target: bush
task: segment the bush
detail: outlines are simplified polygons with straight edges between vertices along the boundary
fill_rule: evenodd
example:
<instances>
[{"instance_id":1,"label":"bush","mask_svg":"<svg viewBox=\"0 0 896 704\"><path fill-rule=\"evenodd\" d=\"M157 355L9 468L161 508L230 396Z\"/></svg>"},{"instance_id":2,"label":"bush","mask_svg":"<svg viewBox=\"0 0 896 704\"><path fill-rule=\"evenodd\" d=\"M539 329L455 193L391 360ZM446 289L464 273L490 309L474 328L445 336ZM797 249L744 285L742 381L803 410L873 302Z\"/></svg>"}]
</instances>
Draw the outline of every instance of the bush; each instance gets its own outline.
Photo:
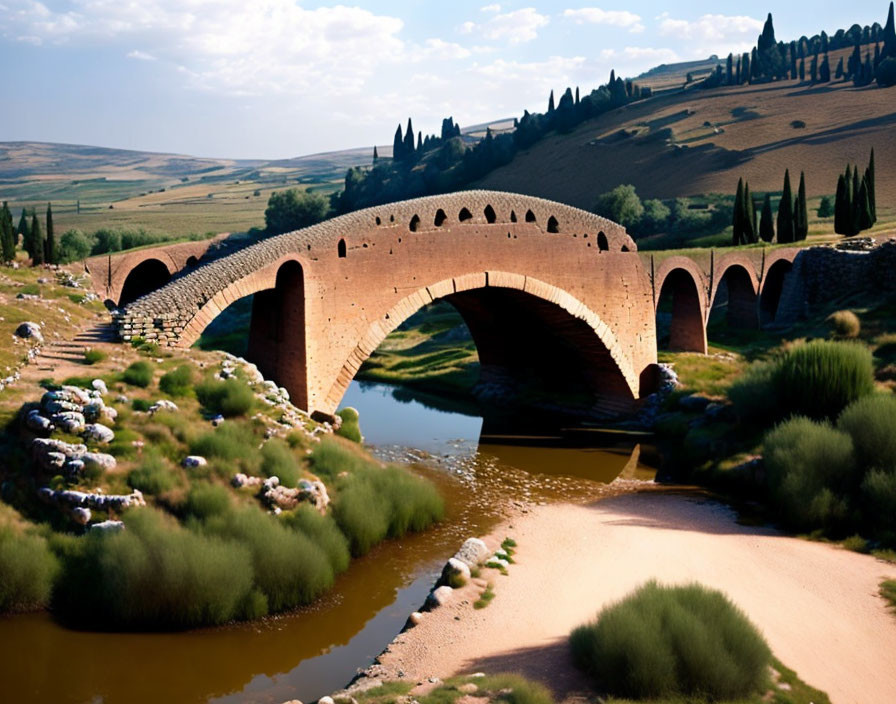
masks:
<instances>
[{"instance_id":1,"label":"bush","mask_svg":"<svg viewBox=\"0 0 896 704\"><path fill-rule=\"evenodd\" d=\"M143 399L134 399L131 404L132 410L140 412L147 412L152 405L150 401Z\"/></svg>"},{"instance_id":2,"label":"bush","mask_svg":"<svg viewBox=\"0 0 896 704\"><path fill-rule=\"evenodd\" d=\"M876 71L876 80L880 87L888 87L896 85L896 58L888 57L879 64Z\"/></svg>"},{"instance_id":3,"label":"bush","mask_svg":"<svg viewBox=\"0 0 896 704\"><path fill-rule=\"evenodd\" d=\"M739 417L752 422L767 423L775 418L778 412L777 401L775 393L775 378L777 367L771 363L754 363L729 387L727 393L728 397L732 402Z\"/></svg>"},{"instance_id":4,"label":"bush","mask_svg":"<svg viewBox=\"0 0 896 704\"><path fill-rule=\"evenodd\" d=\"M594 212L626 227L636 226L644 212L644 207L637 194L634 186L626 184L618 186L612 190L600 196L594 208Z\"/></svg>"},{"instance_id":5,"label":"bush","mask_svg":"<svg viewBox=\"0 0 896 704\"><path fill-rule=\"evenodd\" d=\"M65 264L82 260L90 256L95 241L94 238L76 229L72 229L63 233L60 238L59 249L60 263Z\"/></svg>"},{"instance_id":6,"label":"bush","mask_svg":"<svg viewBox=\"0 0 896 704\"><path fill-rule=\"evenodd\" d=\"M474 680L480 692L488 694L491 701L504 702L508 704L553 704L554 699L549 690L541 684L527 680L519 675L502 673L479 678Z\"/></svg>"},{"instance_id":7,"label":"bush","mask_svg":"<svg viewBox=\"0 0 896 704\"><path fill-rule=\"evenodd\" d=\"M187 395L192 387L193 383L193 370L190 365L184 364L164 374L159 381L159 387L162 392L174 397L179 397Z\"/></svg>"},{"instance_id":8,"label":"bush","mask_svg":"<svg viewBox=\"0 0 896 704\"><path fill-rule=\"evenodd\" d=\"M896 469L896 398L892 394L868 396L852 404L843 411L837 421L837 428L849 434L852 439L858 464L866 468Z\"/></svg>"},{"instance_id":9,"label":"bush","mask_svg":"<svg viewBox=\"0 0 896 704\"><path fill-rule=\"evenodd\" d=\"M331 514L322 515L314 508L306 504L301 504L293 511L284 513L281 518L282 522L293 530L302 533L326 553L329 561L335 573L340 573L348 567L350 560L349 546L346 537L340 530Z\"/></svg>"},{"instance_id":10,"label":"bush","mask_svg":"<svg viewBox=\"0 0 896 704\"><path fill-rule=\"evenodd\" d=\"M63 571L53 595L53 606L59 613L80 624L121 628L178 629L221 624L248 614L252 603L253 567L249 550L233 542L187 530L150 507L125 514L126 530L113 533L94 531L81 538L60 542Z\"/></svg>"},{"instance_id":11,"label":"bush","mask_svg":"<svg viewBox=\"0 0 896 704\"><path fill-rule=\"evenodd\" d=\"M257 474L261 461L261 453L258 449L258 439L249 429L236 424L225 423L193 440L190 444L191 453L205 457L210 460L219 460L221 464L226 464L227 473L242 471L248 474Z\"/></svg>"},{"instance_id":12,"label":"bush","mask_svg":"<svg viewBox=\"0 0 896 704\"><path fill-rule=\"evenodd\" d=\"M873 469L864 478L861 488L863 507L865 511L866 520L878 531L883 539L889 544L896 543L896 471L892 468L888 470Z\"/></svg>"},{"instance_id":13,"label":"bush","mask_svg":"<svg viewBox=\"0 0 896 704\"><path fill-rule=\"evenodd\" d=\"M279 234L303 228L317 223L325 219L329 210L329 203L324 196L294 189L284 191L274 192L270 195L265 213L265 221L268 234Z\"/></svg>"},{"instance_id":14,"label":"bush","mask_svg":"<svg viewBox=\"0 0 896 704\"><path fill-rule=\"evenodd\" d=\"M826 319L831 325L832 332L835 337L841 339L853 339L859 336L861 329L861 324L857 315L851 311L847 310L835 311Z\"/></svg>"},{"instance_id":15,"label":"bush","mask_svg":"<svg viewBox=\"0 0 896 704\"><path fill-rule=\"evenodd\" d=\"M42 608L48 604L54 581L59 569L58 561L48 548L46 540L41 537L20 532L10 526L0 526L0 613L22 611Z\"/></svg>"},{"instance_id":16,"label":"bush","mask_svg":"<svg viewBox=\"0 0 896 704\"><path fill-rule=\"evenodd\" d=\"M827 422L815 422L798 416L780 425L766 436L763 451L767 480L772 500L782 520L794 529L811 530L817 528L835 530L843 525L849 514L848 496L861 479L857 477L852 440L848 434L832 428Z\"/></svg>"},{"instance_id":17,"label":"bush","mask_svg":"<svg viewBox=\"0 0 896 704\"><path fill-rule=\"evenodd\" d=\"M223 486L206 483L199 483L192 487L188 495L185 508L188 515L197 519L204 520L229 513L233 504L230 490Z\"/></svg>"},{"instance_id":18,"label":"bush","mask_svg":"<svg viewBox=\"0 0 896 704\"><path fill-rule=\"evenodd\" d=\"M130 385L145 388L151 384L153 377L153 368L147 361L139 361L133 363L125 369L122 377L124 382Z\"/></svg>"},{"instance_id":19,"label":"bush","mask_svg":"<svg viewBox=\"0 0 896 704\"><path fill-rule=\"evenodd\" d=\"M593 622L579 627L572 632L570 641L575 664L596 678L602 688L613 695L638 699L677 696L717 699L736 699L759 692L765 685L771 653L763 638L742 612L721 593L697 584L665 588L652 580L619 602L604 609Z\"/></svg>"},{"instance_id":20,"label":"bush","mask_svg":"<svg viewBox=\"0 0 896 704\"><path fill-rule=\"evenodd\" d=\"M196 387L196 394L199 401L208 411L227 417L243 415L253 408L255 401L255 395L249 386L242 380L235 378L231 378L224 381L219 381L212 379L206 379Z\"/></svg>"},{"instance_id":21,"label":"bush","mask_svg":"<svg viewBox=\"0 0 896 704\"><path fill-rule=\"evenodd\" d=\"M342 420L342 424L337 432L337 434L350 440L357 443L361 443L363 439L360 431L359 422L359 414L357 410L351 407L347 407L338 411L337 414Z\"/></svg>"},{"instance_id":22,"label":"bush","mask_svg":"<svg viewBox=\"0 0 896 704\"><path fill-rule=\"evenodd\" d=\"M779 402L787 412L815 418L835 418L850 403L872 392L874 387L872 359L870 350L862 344L816 340L790 349L780 362L775 377L776 394Z\"/></svg>"},{"instance_id":23,"label":"bush","mask_svg":"<svg viewBox=\"0 0 896 704\"><path fill-rule=\"evenodd\" d=\"M84 351L84 360L86 364L93 365L106 359L107 355L103 351L91 348Z\"/></svg>"},{"instance_id":24,"label":"bush","mask_svg":"<svg viewBox=\"0 0 896 704\"><path fill-rule=\"evenodd\" d=\"M158 495L172 489L178 485L178 476L173 472L168 463L160 454L150 451L140 464L128 474L127 479L129 486L148 494Z\"/></svg>"},{"instance_id":25,"label":"bush","mask_svg":"<svg viewBox=\"0 0 896 704\"><path fill-rule=\"evenodd\" d=\"M282 440L274 438L267 441L261 449L261 471L266 477L277 476L281 484L290 487L295 487L300 477L301 471L295 456L287 444Z\"/></svg>"}]
</instances>

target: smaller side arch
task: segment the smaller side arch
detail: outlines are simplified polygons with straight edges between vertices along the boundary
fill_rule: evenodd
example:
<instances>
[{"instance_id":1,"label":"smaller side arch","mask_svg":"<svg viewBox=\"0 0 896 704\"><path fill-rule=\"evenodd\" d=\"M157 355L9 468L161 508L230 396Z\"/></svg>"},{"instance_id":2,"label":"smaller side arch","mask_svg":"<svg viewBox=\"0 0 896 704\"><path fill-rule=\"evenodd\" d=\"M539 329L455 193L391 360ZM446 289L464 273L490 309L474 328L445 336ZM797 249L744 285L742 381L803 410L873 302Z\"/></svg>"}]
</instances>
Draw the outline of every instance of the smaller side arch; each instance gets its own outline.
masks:
<instances>
[{"instance_id":1,"label":"smaller side arch","mask_svg":"<svg viewBox=\"0 0 896 704\"><path fill-rule=\"evenodd\" d=\"M495 211L491 205L487 204L485 207L483 212L487 223L492 224L496 223L497 217Z\"/></svg>"},{"instance_id":2,"label":"smaller side arch","mask_svg":"<svg viewBox=\"0 0 896 704\"><path fill-rule=\"evenodd\" d=\"M347 249L346 242L344 238L340 238L340 239L337 245L337 250L338 258L346 258L347 254Z\"/></svg>"},{"instance_id":3,"label":"smaller side arch","mask_svg":"<svg viewBox=\"0 0 896 704\"><path fill-rule=\"evenodd\" d=\"M770 265L763 278L760 291L759 310L760 322L761 326L772 325L776 322L786 279L793 269L793 263L785 258L779 258Z\"/></svg>"},{"instance_id":4,"label":"smaller side arch","mask_svg":"<svg viewBox=\"0 0 896 704\"><path fill-rule=\"evenodd\" d=\"M658 343L663 339L668 339L666 346L669 350L694 352L705 354L707 350L706 330L707 290L705 277L694 262L686 257L674 256L662 262L654 277L654 302L657 313L656 322Z\"/></svg>"},{"instance_id":5,"label":"smaller side arch","mask_svg":"<svg viewBox=\"0 0 896 704\"><path fill-rule=\"evenodd\" d=\"M598 248L599 252L609 251L609 245L608 240L606 234L602 231L600 231L597 236Z\"/></svg>"},{"instance_id":6,"label":"smaller side arch","mask_svg":"<svg viewBox=\"0 0 896 704\"><path fill-rule=\"evenodd\" d=\"M555 234L560 232L558 220L555 216L551 215L547 222L547 232Z\"/></svg>"}]
</instances>

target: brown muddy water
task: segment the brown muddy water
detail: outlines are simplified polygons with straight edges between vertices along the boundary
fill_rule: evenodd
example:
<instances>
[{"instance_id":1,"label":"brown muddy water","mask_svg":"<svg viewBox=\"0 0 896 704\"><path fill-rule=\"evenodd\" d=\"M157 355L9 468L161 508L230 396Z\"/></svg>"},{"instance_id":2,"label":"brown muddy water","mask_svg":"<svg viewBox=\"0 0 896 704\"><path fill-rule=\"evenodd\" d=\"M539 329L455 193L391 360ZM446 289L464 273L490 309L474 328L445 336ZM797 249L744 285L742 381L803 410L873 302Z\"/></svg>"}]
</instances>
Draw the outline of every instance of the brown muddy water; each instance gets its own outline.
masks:
<instances>
[{"instance_id":1,"label":"brown muddy water","mask_svg":"<svg viewBox=\"0 0 896 704\"><path fill-rule=\"evenodd\" d=\"M484 534L501 520L532 503L593 500L608 491L607 484L620 475L632 479L652 479L656 471L644 465L640 446L614 443L612 448L551 446L544 442L514 444L502 438L499 444L480 442L481 417L432 409L416 401L398 400L389 386L353 383L343 403L359 409L365 440L382 459L418 463L420 471L438 483L447 501L447 519L429 532L383 543L341 575L330 593L307 609L257 622L179 633L101 633L74 631L59 626L44 612L0 619L0 701L29 702L131 704L194 702L278 704L291 699L311 701L342 687L373 660L403 627L409 614L421 605L446 560L467 537Z\"/></svg>"}]
</instances>

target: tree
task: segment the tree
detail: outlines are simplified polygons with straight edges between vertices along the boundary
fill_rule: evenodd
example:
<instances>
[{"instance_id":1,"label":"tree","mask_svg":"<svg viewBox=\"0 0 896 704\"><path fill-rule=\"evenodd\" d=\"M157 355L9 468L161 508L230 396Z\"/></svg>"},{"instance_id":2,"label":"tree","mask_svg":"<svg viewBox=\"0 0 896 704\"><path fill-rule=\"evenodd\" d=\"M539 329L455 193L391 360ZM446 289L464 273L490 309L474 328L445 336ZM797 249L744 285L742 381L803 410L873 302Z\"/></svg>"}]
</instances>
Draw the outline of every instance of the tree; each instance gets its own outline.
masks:
<instances>
[{"instance_id":1,"label":"tree","mask_svg":"<svg viewBox=\"0 0 896 704\"><path fill-rule=\"evenodd\" d=\"M804 81L806 76L805 59L801 59L799 67L799 77L800 81Z\"/></svg>"},{"instance_id":2,"label":"tree","mask_svg":"<svg viewBox=\"0 0 896 704\"><path fill-rule=\"evenodd\" d=\"M880 87L888 87L896 85L896 58L889 57L882 60L877 69L875 75L876 81Z\"/></svg>"},{"instance_id":3,"label":"tree","mask_svg":"<svg viewBox=\"0 0 896 704\"><path fill-rule=\"evenodd\" d=\"M378 160L378 154L377 147L375 144L373 151L373 163L376 164Z\"/></svg>"},{"instance_id":4,"label":"tree","mask_svg":"<svg viewBox=\"0 0 896 704\"><path fill-rule=\"evenodd\" d=\"M411 118L409 117L404 139L404 146L403 153L405 158L410 161L413 161L415 156L415 148L414 131Z\"/></svg>"},{"instance_id":5,"label":"tree","mask_svg":"<svg viewBox=\"0 0 896 704\"><path fill-rule=\"evenodd\" d=\"M828 54L825 54L823 59L819 67L819 80L826 83L831 81L831 72L829 58Z\"/></svg>"},{"instance_id":6,"label":"tree","mask_svg":"<svg viewBox=\"0 0 896 704\"><path fill-rule=\"evenodd\" d=\"M279 234L307 227L323 220L327 215L329 208L328 201L324 196L294 189L290 189L285 191L273 192L270 197L265 212L266 229L269 234Z\"/></svg>"},{"instance_id":7,"label":"tree","mask_svg":"<svg viewBox=\"0 0 896 704\"><path fill-rule=\"evenodd\" d=\"M845 174L841 174L838 179L834 211L834 227L835 233L845 235L850 235L850 228L851 214L849 210L849 201L847 181Z\"/></svg>"},{"instance_id":8,"label":"tree","mask_svg":"<svg viewBox=\"0 0 896 704\"><path fill-rule=\"evenodd\" d=\"M865 173L865 178L867 182L867 187L870 204L872 223L877 222L875 172L875 157L874 150L872 147L870 155L869 163Z\"/></svg>"},{"instance_id":9,"label":"tree","mask_svg":"<svg viewBox=\"0 0 896 704\"><path fill-rule=\"evenodd\" d=\"M46 234L44 259L47 264L58 264L58 257L57 244L54 232L53 219L51 206L48 202L46 217Z\"/></svg>"},{"instance_id":10,"label":"tree","mask_svg":"<svg viewBox=\"0 0 896 704\"><path fill-rule=\"evenodd\" d=\"M393 161L402 161L404 156L404 144L401 125L399 124L396 131L393 142Z\"/></svg>"},{"instance_id":11,"label":"tree","mask_svg":"<svg viewBox=\"0 0 896 704\"><path fill-rule=\"evenodd\" d=\"M618 186L609 192L605 193L600 196L594 209L595 213L614 221L626 227L631 227L638 223L644 212L643 204L637 194L634 186L625 184Z\"/></svg>"},{"instance_id":12,"label":"tree","mask_svg":"<svg viewBox=\"0 0 896 704\"><path fill-rule=\"evenodd\" d=\"M790 243L794 241L794 231L793 196L789 173L789 168L785 173L782 197L779 203L777 217L777 237L779 243Z\"/></svg>"},{"instance_id":13,"label":"tree","mask_svg":"<svg viewBox=\"0 0 896 704\"><path fill-rule=\"evenodd\" d=\"M32 266L37 266L44 263L44 255L45 241L43 233L40 226L40 223L35 213L32 217L31 226L31 237L30 237L32 249L30 253L32 261Z\"/></svg>"},{"instance_id":14,"label":"tree","mask_svg":"<svg viewBox=\"0 0 896 704\"><path fill-rule=\"evenodd\" d=\"M769 13L761 34L758 39L753 71L753 77L775 79L781 77L784 73L784 61L775 37L772 15Z\"/></svg>"},{"instance_id":15,"label":"tree","mask_svg":"<svg viewBox=\"0 0 896 704\"><path fill-rule=\"evenodd\" d=\"M800 241L806 239L808 232L808 221L807 202L804 172L801 172L799 188L794 210L794 240Z\"/></svg>"},{"instance_id":16,"label":"tree","mask_svg":"<svg viewBox=\"0 0 896 704\"><path fill-rule=\"evenodd\" d=\"M61 234L59 252L60 263L68 263L82 260L90 255L95 241L90 237L81 231L73 229Z\"/></svg>"},{"instance_id":17,"label":"tree","mask_svg":"<svg viewBox=\"0 0 896 704\"><path fill-rule=\"evenodd\" d=\"M835 74L835 78L840 79L845 78L843 57L841 56L838 63Z\"/></svg>"},{"instance_id":18,"label":"tree","mask_svg":"<svg viewBox=\"0 0 896 704\"><path fill-rule=\"evenodd\" d=\"M755 202L753 201L748 182L745 182L744 186L743 201L743 213L742 220L743 224L742 243L753 243L758 241L758 231Z\"/></svg>"},{"instance_id":19,"label":"tree","mask_svg":"<svg viewBox=\"0 0 896 704\"><path fill-rule=\"evenodd\" d=\"M4 202L0 215L0 251L4 262L9 262L15 260L15 241L16 237L12 214L8 206L7 202Z\"/></svg>"},{"instance_id":20,"label":"tree","mask_svg":"<svg viewBox=\"0 0 896 704\"><path fill-rule=\"evenodd\" d=\"M896 58L896 24L894 24L894 4L892 0L889 6L888 17L883 32L883 49L881 53L882 60L888 58Z\"/></svg>"},{"instance_id":21,"label":"tree","mask_svg":"<svg viewBox=\"0 0 896 704\"><path fill-rule=\"evenodd\" d=\"M730 52L727 58L726 73L726 83L731 86L734 82L734 67L733 54Z\"/></svg>"},{"instance_id":22,"label":"tree","mask_svg":"<svg viewBox=\"0 0 896 704\"><path fill-rule=\"evenodd\" d=\"M732 215L732 245L737 246L741 244L743 240L744 224L743 218L744 208L744 187L743 178L739 178Z\"/></svg>"},{"instance_id":23,"label":"tree","mask_svg":"<svg viewBox=\"0 0 896 704\"><path fill-rule=\"evenodd\" d=\"M553 113L555 109L555 105L554 94L553 90L551 90L549 100L548 107L547 111L549 115Z\"/></svg>"},{"instance_id":24,"label":"tree","mask_svg":"<svg viewBox=\"0 0 896 704\"><path fill-rule=\"evenodd\" d=\"M759 235L762 240L769 243L773 241L775 234L770 194L766 192L763 204L759 228Z\"/></svg>"},{"instance_id":25,"label":"tree","mask_svg":"<svg viewBox=\"0 0 896 704\"><path fill-rule=\"evenodd\" d=\"M818 218L828 218L835 215L835 210L833 205L829 196L824 196L821 200L817 212Z\"/></svg>"},{"instance_id":26,"label":"tree","mask_svg":"<svg viewBox=\"0 0 896 704\"><path fill-rule=\"evenodd\" d=\"M818 82L818 56L817 54L812 57L810 72L810 80L812 84Z\"/></svg>"},{"instance_id":27,"label":"tree","mask_svg":"<svg viewBox=\"0 0 896 704\"><path fill-rule=\"evenodd\" d=\"M30 252L29 246L30 240L30 226L27 217L27 213L25 208L23 208L16 232L18 236L22 238L22 244L26 251Z\"/></svg>"}]
</instances>

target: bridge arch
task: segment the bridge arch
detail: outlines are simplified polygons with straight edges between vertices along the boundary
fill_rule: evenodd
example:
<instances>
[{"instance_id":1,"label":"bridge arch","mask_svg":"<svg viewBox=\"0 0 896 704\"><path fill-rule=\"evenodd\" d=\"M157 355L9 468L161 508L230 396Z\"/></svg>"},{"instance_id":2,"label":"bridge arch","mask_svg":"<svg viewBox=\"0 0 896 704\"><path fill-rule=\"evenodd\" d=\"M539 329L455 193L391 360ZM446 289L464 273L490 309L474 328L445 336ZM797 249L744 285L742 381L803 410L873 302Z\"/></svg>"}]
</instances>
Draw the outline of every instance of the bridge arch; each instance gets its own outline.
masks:
<instances>
[{"instance_id":1,"label":"bridge arch","mask_svg":"<svg viewBox=\"0 0 896 704\"><path fill-rule=\"evenodd\" d=\"M613 332L599 317L579 300L555 286L520 274L496 271L489 271L450 278L418 289L393 306L383 317L371 324L346 359L325 397L323 407L336 409L361 366L390 334L419 309L437 300L446 300L457 308L470 330L478 351L482 368L482 382L501 382L537 368L541 374L553 368L563 374L570 372L569 364L557 363L558 343L573 353L567 359L576 369L601 411L611 414L632 410L640 391L640 378ZM538 349L532 350L533 339L540 342ZM549 347L551 358L549 362L545 355ZM516 317L507 317L511 311L516 311ZM520 324L523 317L528 325Z\"/></svg>"},{"instance_id":2,"label":"bridge arch","mask_svg":"<svg viewBox=\"0 0 896 704\"><path fill-rule=\"evenodd\" d=\"M726 324L730 328L759 329L758 304L759 280L752 262L748 258L738 254L722 257L716 268L710 300L710 316L716 311L724 308Z\"/></svg>"},{"instance_id":3,"label":"bridge arch","mask_svg":"<svg viewBox=\"0 0 896 704\"><path fill-rule=\"evenodd\" d=\"M167 283L176 270L172 264L154 256L147 256L140 263L133 267L122 282L120 292L117 297L117 305L123 306L135 301L150 292L159 288Z\"/></svg>"},{"instance_id":4,"label":"bridge arch","mask_svg":"<svg viewBox=\"0 0 896 704\"><path fill-rule=\"evenodd\" d=\"M770 263L763 278L760 292L759 307L760 322L763 326L773 324L777 316L786 278L793 268L793 261L782 257Z\"/></svg>"},{"instance_id":5,"label":"bridge arch","mask_svg":"<svg viewBox=\"0 0 896 704\"><path fill-rule=\"evenodd\" d=\"M657 317L657 345L668 335L667 347L669 350L707 353L707 345L705 321L708 308L706 279L703 273L692 260L681 256L672 256L662 262L654 276L654 304Z\"/></svg>"}]
</instances>

